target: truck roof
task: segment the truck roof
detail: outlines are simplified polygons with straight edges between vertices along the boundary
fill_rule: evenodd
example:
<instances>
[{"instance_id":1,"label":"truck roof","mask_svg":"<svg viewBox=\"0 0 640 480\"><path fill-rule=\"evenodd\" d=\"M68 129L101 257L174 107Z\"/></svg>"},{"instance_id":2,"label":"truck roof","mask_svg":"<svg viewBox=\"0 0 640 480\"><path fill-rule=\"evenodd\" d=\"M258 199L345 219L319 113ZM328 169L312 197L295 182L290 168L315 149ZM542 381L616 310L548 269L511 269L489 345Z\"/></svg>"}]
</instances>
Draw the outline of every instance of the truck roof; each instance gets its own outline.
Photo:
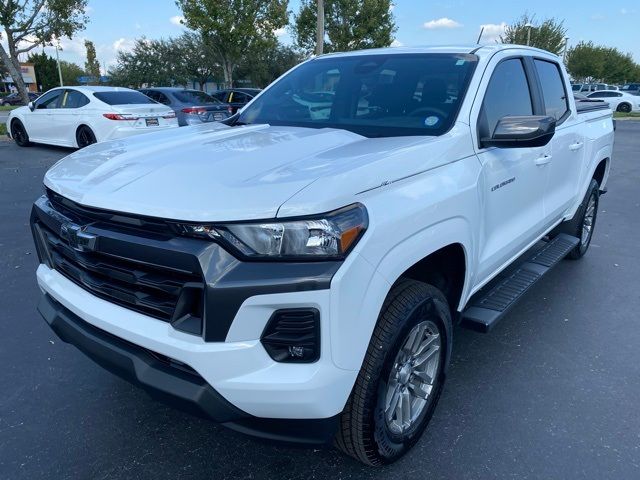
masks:
<instances>
[{"instance_id":1,"label":"truck roof","mask_svg":"<svg viewBox=\"0 0 640 480\"><path fill-rule=\"evenodd\" d=\"M468 44L464 45L448 45L426 46L412 46L392 47L373 49L359 50L347 52L339 52L322 55L322 57L337 56L379 55L378 54L390 55L394 54L427 53L442 53L465 54L473 53L481 57L485 56L489 56L499 51L513 49L524 50L553 56L557 55L547 51L529 46L513 44L491 44L487 45L473 44Z\"/></svg>"}]
</instances>

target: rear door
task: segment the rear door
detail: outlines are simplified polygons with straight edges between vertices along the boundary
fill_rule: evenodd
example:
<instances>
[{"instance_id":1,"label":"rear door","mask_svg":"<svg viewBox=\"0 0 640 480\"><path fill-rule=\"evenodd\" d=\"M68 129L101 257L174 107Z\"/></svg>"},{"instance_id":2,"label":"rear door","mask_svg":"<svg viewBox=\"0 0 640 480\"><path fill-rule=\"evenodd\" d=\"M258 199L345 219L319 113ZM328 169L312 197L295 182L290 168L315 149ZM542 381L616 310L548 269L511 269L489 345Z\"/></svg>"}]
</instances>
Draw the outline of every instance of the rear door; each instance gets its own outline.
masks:
<instances>
[{"instance_id":1,"label":"rear door","mask_svg":"<svg viewBox=\"0 0 640 480\"><path fill-rule=\"evenodd\" d=\"M582 124L577 114L570 110L569 91L559 64L551 60L540 58L534 58L533 62L538 79L546 115L554 117L557 121L555 134L550 143L549 162L544 168L548 171L545 192L545 215L547 224L555 223L562 218L566 210L574 203L584 159L584 140L582 132Z\"/></svg>"},{"instance_id":2,"label":"rear door","mask_svg":"<svg viewBox=\"0 0 640 480\"><path fill-rule=\"evenodd\" d=\"M490 63L487 72L493 70L489 80L483 79L472 111L471 124L477 126L475 146L482 168L479 183L479 199L482 204L483 217L480 222L480 231L478 253L479 263L477 283L482 283L543 234L544 208L544 190L546 182L546 171L543 165L547 155L546 147L524 148L483 148L480 140L493 132L499 120L506 116L538 115L540 106L537 91L532 91L536 86L530 62L521 57L504 52L495 56Z\"/></svg>"},{"instance_id":3,"label":"rear door","mask_svg":"<svg viewBox=\"0 0 640 480\"><path fill-rule=\"evenodd\" d=\"M78 91L70 89L66 89L62 95L59 102L59 107L55 112L55 120L51 126L51 134L56 136L61 142L71 146L76 146L76 140L75 135L78 126L87 122L85 106L89 105L89 100L85 95Z\"/></svg>"}]
</instances>

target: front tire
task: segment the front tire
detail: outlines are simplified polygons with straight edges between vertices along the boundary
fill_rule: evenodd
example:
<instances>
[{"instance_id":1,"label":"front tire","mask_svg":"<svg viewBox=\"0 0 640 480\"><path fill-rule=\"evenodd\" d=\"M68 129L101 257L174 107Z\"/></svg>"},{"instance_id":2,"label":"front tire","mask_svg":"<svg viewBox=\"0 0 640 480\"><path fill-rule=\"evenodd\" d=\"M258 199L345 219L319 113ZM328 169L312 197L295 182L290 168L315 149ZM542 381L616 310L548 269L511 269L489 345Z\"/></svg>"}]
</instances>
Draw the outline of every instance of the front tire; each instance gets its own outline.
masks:
<instances>
[{"instance_id":1,"label":"front tire","mask_svg":"<svg viewBox=\"0 0 640 480\"><path fill-rule=\"evenodd\" d=\"M28 135L24 126L21 121L16 119L12 121L11 126L11 136L17 145L21 147L27 147L31 145Z\"/></svg>"},{"instance_id":2,"label":"front tire","mask_svg":"<svg viewBox=\"0 0 640 480\"><path fill-rule=\"evenodd\" d=\"M450 348L451 314L447 301L443 294L433 286L406 278L393 287L384 303L365 356L363 364L341 417L341 426L336 438L337 447L363 463L374 466L392 463L409 451L418 440L426 427L434 411L444 384L445 368Z\"/></svg>"},{"instance_id":3,"label":"front tire","mask_svg":"<svg viewBox=\"0 0 640 480\"><path fill-rule=\"evenodd\" d=\"M92 144L96 143L96 139L95 135L92 130L88 127L83 125L78 128L76 134L76 142L79 149L84 148Z\"/></svg>"}]
</instances>

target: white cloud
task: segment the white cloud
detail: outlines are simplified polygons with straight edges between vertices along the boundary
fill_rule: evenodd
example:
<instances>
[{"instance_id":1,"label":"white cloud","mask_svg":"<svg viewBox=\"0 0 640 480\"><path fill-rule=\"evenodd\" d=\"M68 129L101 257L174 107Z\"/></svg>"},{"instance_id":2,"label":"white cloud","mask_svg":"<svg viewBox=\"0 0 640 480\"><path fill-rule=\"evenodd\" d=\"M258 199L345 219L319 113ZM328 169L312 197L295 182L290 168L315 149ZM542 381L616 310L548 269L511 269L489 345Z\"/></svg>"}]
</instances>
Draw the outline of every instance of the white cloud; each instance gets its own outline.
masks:
<instances>
[{"instance_id":1,"label":"white cloud","mask_svg":"<svg viewBox=\"0 0 640 480\"><path fill-rule=\"evenodd\" d=\"M394 39L390 46L393 47L400 47L404 46L403 42L400 41L396 39Z\"/></svg>"},{"instance_id":2,"label":"white cloud","mask_svg":"<svg viewBox=\"0 0 640 480\"><path fill-rule=\"evenodd\" d=\"M620 14L625 15L629 12L628 11L626 8L622 8L620 11Z\"/></svg>"},{"instance_id":3,"label":"white cloud","mask_svg":"<svg viewBox=\"0 0 640 480\"><path fill-rule=\"evenodd\" d=\"M598 21L605 20L606 18L606 16L600 13L595 13L597 14L592 14L590 17L591 20Z\"/></svg>"},{"instance_id":4,"label":"white cloud","mask_svg":"<svg viewBox=\"0 0 640 480\"><path fill-rule=\"evenodd\" d=\"M463 26L458 22L454 20L445 17L437 19L428 21L423 24L423 29L431 29L452 28L457 28Z\"/></svg>"},{"instance_id":5,"label":"white cloud","mask_svg":"<svg viewBox=\"0 0 640 480\"><path fill-rule=\"evenodd\" d=\"M499 37L503 34L507 26L506 22L502 22L499 24L484 24L480 26L481 30L483 27L484 29L480 43L486 44L489 43L494 43L499 41Z\"/></svg>"},{"instance_id":6,"label":"white cloud","mask_svg":"<svg viewBox=\"0 0 640 480\"><path fill-rule=\"evenodd\" d=\"M175 16L170 17L169 22L177 26L183 26L182 22L186 19L185 18L184 16L177 15Z\"/></svg>"},{"instance_id":7,"label":"white cloud","mask_svg":"<svg viewBox=\"0 0 640 480\"><path fill-rule=\"evenodd\" d=\"M112 45L113 50L116 52L122 51L127 52L132 50L136 42L132 39L122 38L117 39Z\"/></svg>"},{"instance_id":8,"label":"white cloud","mask_svg":"<svg viewBox=\"0 0 640 480\"><path fill-rule=\"evenodd\" d=\"M281 37L287 34L286 26L281 28L279 28L273 31L274 35L278 37Z\"/></svg>"},{"instance_id":9,"label":"white cloud","mask_svg":"<svg viewBox=\"0 0 640 480\"><path fill-rule=\"evenodd\" d=\"M395 4L391 3L389 6L389 11L392 12L395 8Z\"/></svg>"}]
</instances>

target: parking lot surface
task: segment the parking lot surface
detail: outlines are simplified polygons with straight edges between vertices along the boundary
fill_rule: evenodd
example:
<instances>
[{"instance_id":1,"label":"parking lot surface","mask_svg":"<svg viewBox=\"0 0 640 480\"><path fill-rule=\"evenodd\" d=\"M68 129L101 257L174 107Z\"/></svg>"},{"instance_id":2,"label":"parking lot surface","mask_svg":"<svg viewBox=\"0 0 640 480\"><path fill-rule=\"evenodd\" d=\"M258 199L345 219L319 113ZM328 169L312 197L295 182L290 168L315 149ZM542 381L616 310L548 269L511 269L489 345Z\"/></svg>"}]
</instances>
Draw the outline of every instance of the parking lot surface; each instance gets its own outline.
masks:
<instances>
[{"instance_id":1,"label":"parking lot surface","mask_svg":"<svg viewBox=\"0 0 640 480\"><path fill-rule=\"evenodd\" d=\"M441 479L625 479L640 478L640 176L640 122L618 122L615 151L608 194L601 199L599 217L590 251L580 262L564 261L534 287L490 335L456 329L452 362L444 392L429 428L414 450L395 465L376 470L365 467L330 448L301 448L258 441L156 403L142 392L98 367L72 346L60 342L35 310L39 295L35 280L36 256L28 226L30 203L42 193L41 181L45 170L70 150L39 147L20 149L10 141L0 140L0 416L0 479L175 479L179 478L244 479L399 479L418 478Z\"/></svg>"}]
</instances>

